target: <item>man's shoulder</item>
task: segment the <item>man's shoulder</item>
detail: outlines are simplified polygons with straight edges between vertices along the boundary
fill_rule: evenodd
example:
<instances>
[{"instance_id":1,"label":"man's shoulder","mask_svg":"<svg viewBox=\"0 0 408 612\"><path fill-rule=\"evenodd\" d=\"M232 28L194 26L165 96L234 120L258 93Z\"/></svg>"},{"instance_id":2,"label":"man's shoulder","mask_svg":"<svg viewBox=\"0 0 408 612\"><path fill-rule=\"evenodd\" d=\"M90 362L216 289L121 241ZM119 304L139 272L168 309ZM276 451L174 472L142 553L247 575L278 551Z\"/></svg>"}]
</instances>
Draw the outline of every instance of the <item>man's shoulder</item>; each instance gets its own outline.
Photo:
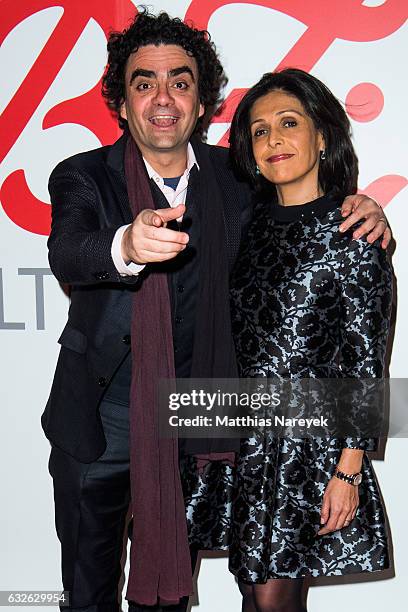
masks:
<instances>
[{"instance_id":1,"label":"man's shoulder","mask_svg":"<svg viewBox=\"0 0 408 612\"><path fill-rule=\"evenodd\" d=\"M221 164L221 167L227 171L231 172L232 170L229 158L229 149L222 146L205 143L200 142L200 146L203 150L213 162Z\"/></svg>"},{"instance_id":2,"label":"man's shoulder","mask_svg":"<svg viewBox=\"0 0 408 612\"><path fill-rule=\"evenodd\" d=\"M233 169L228 148L216 145L206 145L209 149L209 156L211 160L219 179L228 183L233 188L238 191L239 195L246 199L250 197L252 192L248 183L237 177Z\"/></svg>"},{"instance_id":3,"label":"man's shoulder","mask_svg":"<svg viewBox=\"0 0 408 612\"><path fill-rule=\"evenodd\" d=\"M210 151L210 155L224 161L225 163L229 163L229 149L225 147L217 145L205 145L210 148L209 149Z\"/></svg>"},{"instance_id":4,"label":"man's shoulder","mask_svg":"<svg viewBox=\"0 0 408 612\"><path fill-rule=\"evenodd\" d=\"M247 187L247 184L238 179L234 173L229 154L229 149L222 146L199 142L198 144L201 155L206 155L211 162L219 177L224 174L229 180L242 186Z\"/></svg>"},{"instance_id":5,"label":"man's shoulder","mask_svg":"<svg viewBox=\"0 0 408 612\"><path fill-rule=\"evenodd\" d=\"M63 173L76 172L83 174L92 176L106 166L109 157L116 151L120 153L118 150L122 148L122 138L111 145L107 145L90 150L78 153L59 162L52 172L50 177L51 179Z\"/></svg>"},{"instance_id":6,"label":"man's shoulder","mask_svg":"<svg viewBox=\"0 0 408 612\"><path fill-rule=\"evenodd\" d=\"M200 142L197 149L203 157L207 156L218 184L224 196L224 204L227 211L237 211L241 216L241 222L242 230L246 228L252 207L253 193L248 183L237 178L233 170L229 154L229 149L225 147Z\"/></svg>"}]
</instances>

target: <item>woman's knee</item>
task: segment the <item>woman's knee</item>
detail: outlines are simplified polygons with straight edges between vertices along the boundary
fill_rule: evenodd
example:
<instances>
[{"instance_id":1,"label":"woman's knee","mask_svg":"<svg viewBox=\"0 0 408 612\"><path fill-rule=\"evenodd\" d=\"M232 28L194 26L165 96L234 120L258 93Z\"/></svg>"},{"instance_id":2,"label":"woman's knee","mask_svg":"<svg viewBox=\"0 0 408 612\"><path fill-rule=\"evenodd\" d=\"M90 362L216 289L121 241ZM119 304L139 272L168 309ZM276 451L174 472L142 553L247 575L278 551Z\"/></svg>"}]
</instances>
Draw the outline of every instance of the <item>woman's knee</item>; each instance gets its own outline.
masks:
<instances>
[{"instance_id":1,"label":"woman's knee","mask_svg":"<svg viewBox=\"0 0 408 612\"><path fill-rule=\"evenodd\" d=\"M260 600L256 598L254 600L255 607L257 612L300 612L302 608L293 607L293 605L286 602L278 603L280 602L273 602L269 600Z\"/></svg>"},{"instance_id":2,"label":"woman's knee","mask_svg":"<svg viewBox=\"0 0 408 612\"><path fill-rule=\"evenodd\" d=\"M269 580L265 585L256 585L253 590L254 602L257 612L304 612L304 608L302 604L301 591L302 582L295 580Z\"/></svg>"}]
</instances>

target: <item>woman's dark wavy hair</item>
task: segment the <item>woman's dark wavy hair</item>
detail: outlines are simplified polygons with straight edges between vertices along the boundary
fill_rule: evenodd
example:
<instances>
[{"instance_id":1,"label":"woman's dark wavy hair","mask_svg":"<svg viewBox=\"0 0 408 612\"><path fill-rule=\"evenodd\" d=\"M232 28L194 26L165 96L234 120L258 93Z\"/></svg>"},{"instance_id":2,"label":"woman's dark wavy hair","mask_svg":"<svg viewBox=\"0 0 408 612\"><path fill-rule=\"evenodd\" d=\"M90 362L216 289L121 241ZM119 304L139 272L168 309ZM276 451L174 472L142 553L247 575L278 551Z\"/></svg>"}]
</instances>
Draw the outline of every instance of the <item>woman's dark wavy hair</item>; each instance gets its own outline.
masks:
<instances>
[{"instance_id":1,"label":"woman's dark wavy hair","mask_svg":"<svg viewBox=\"0 0 408 612\"><path fill-rule=\"evenodd\" d=\"M152 44L157 46L161 44L168 45L178 45L195 58L198 69L198 86L200 101L205 108L205 115L198 120L195 131L202 135L208 126L209 121L217 106L221 101L221 92L227 81L223 68L220 62L214 45L211 41L209 33L204 30L199 30L185 24L178 18L171 18L167 13L163 12L156 16L148 11L146 7L141 7L132 24L122 32L112 32L109 37L108 44L108 64L102 80L102 93L107 101L109 108L116 114L120 128L125 129L127 121L120 117L120 109L125 99L125 71L128 58L141 47Z\"/></svg>"},{"instance_id":2,"label":"woman's dark wavy hair","mask_svg":"<svg viewBox=\"0 0 408 612\"><path fill-rule=\"evenodd\" d=\"M276 189L264 177L256 174L256 164L252 150L252 141L250 129L250 112L256 100L275 90L282 91L297 98L301 103L306 113L312 119L315 128L324 136L326 160L320 160L318 178L321 187L325 193L332 191L342 196L357 193L358 161L351 140L351 126L343 107L327 87L319 80L310 74L299 69L291 68L278 72L266 73L245 95L238 106L231 125L230 140L230 154L232 163L239 176L250 183L261 195L276 194Z\"/></svg>"}]
</instances>

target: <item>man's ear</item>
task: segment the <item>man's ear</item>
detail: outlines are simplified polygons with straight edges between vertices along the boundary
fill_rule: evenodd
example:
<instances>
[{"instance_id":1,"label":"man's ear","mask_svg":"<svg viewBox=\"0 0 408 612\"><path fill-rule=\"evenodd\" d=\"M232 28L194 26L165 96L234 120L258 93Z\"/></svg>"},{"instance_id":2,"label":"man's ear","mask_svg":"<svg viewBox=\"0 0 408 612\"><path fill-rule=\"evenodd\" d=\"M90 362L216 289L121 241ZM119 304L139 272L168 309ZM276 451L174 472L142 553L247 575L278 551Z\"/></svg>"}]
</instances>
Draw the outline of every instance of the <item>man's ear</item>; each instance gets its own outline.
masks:
<instances>
[{"instance_id":1,"label":"man's ear","mask_svg":"<svg viewBox=\"0 0 408 612\"><path fill-rule=\"evenodd\" d=\"M204 105L200 103L199 112L199 117L202 117L205 113L205 109Z\"/></svg>"},{"instance_id":2,"label":"man's ear","mask_svg":"<svg viewBox=\"0 0 408 612\"><path fill-rule=\"evenodd\" d=\"M120 116L122 119L127 120L127 118L126 105L125 100L120 107L120 111L119 112Z\"/></svg>"}]
</instances>

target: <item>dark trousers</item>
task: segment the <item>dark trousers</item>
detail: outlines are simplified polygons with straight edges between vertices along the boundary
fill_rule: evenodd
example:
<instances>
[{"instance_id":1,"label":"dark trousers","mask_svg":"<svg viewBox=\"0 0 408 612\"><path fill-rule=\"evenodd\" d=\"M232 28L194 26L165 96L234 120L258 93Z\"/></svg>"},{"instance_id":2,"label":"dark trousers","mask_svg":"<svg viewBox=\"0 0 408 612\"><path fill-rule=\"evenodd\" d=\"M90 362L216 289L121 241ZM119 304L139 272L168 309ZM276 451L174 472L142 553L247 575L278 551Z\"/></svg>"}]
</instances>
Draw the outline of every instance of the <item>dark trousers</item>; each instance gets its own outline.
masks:
<instances>
[{"instance_id":1,"label":"dark trousers","mask_svg":"<svg viewBox=\"0 0 408 612\"><path fill-rule=\"evenodd\" d=\"M85 612L120 612L121 608L118 602L118 586L122 576L122 556L127 536L124 532L130 499L129 466L129 432L128 407L106 401L99 406L107 444L105 452L97 461L87 464L81 463L54 446L51 451L49 469L54 485L55 515L56 528L62 551L62 574L64 590L70 592L70 610ZM161 607L145 607L129 602L129 612L161 610ZM171 612L184 612L187 608L189 598L184 598L180 605L163 608ZM196 554L192 562L194 570Z\"/></svg>"}]
</instances>

